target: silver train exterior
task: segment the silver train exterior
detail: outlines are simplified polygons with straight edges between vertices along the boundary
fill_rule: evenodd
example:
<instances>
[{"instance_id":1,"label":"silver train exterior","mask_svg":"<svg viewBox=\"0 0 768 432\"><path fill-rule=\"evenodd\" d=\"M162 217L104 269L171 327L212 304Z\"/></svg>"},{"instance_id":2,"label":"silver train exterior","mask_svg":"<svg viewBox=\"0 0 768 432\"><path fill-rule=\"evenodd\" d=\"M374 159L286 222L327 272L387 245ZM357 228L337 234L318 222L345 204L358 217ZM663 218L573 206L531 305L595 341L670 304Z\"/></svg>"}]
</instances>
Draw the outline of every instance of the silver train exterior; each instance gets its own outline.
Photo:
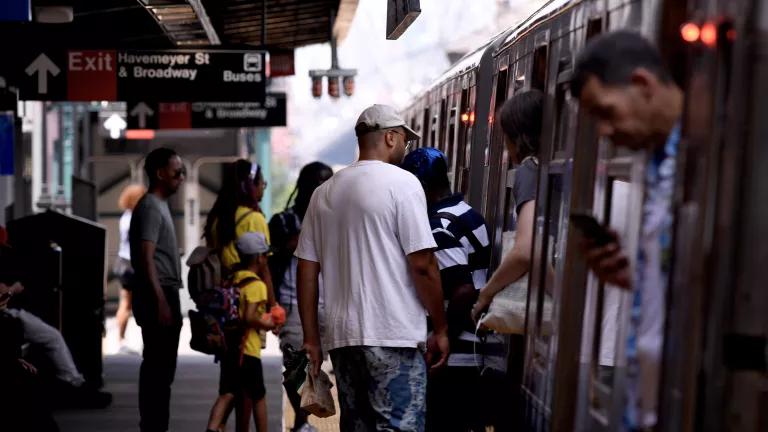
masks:
<instances>
[{"instance_id":1,"label":"silver train exterior","mask_svg":"<svg viewBox=\"0 0 768 432\"><path fill-rule=\"evenodd\" d=\"M530 285L525 353L511 353L510 365L524 355L520 391L522 395L524 413L525 431L622 431L624 351L632 295L601 284L590 275L577 249L578 234L567 225L571 211L588 211L618 229L632 257L638 246L645 161L642 156L614 148L609 142L598 138L593 125L567 91L575 58L591 36L618 29L633 29L656 41L673 75L687 94L674 207L676 218L674 263L667 303L657 431L768 431L768 275L763 270L768 261L768 126L765 120L768 66L768 2L752 0L629 0L549 1L529 19L505 31L456 63L402 111L411 127L423 134L420 145L438 147L449 156L452 186L486 217L494 246L492 268L499 264L504 233L513 229L511 187L514 169L508 160L501 130L493 115L506 99L518 92L537 87L546 94ZM550 326L544 326L542 302L549 296L554 307ZM700 31L696 40L685 41L680 31L685 23Z\"/></svg>"}]
</instances>

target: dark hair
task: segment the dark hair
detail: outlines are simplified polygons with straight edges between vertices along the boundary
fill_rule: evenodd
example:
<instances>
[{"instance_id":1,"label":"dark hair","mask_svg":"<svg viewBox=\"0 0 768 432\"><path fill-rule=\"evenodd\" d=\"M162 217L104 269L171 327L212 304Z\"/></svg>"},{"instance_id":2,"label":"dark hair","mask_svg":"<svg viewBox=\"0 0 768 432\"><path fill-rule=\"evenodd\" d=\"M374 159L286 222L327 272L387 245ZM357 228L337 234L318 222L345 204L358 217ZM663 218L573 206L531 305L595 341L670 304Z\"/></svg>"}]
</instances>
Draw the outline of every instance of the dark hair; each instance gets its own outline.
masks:
<instances>
[{"instance_id":1,"label":"dark hair","mask_svg":"<svg viewBox=\"0 0 768 432\"><path fill-rule=\"evenodd\" d=\"M591 75L597 78L603 83L610 85L620 85L629 83L632 73L638 68L644 68L656 75L661 82L667 83L671 81L671 76L663 61L659 52L648 40L638 33L624 30L599 35L590 41L578 57L570 86L572 95L579 99L583 87Z\"/></svg>"},{"instance_id":2,"label":"dark hair","mask_svg":"<svg viewBox=\"0 0 768 432\"><path fill-rule=\"evenodd\" d=\"M149 181L150 188L156 184L157 180L157 171L168 166L168 164L171 158L178 155L175 151L168 148L161 148L163 147L152 150L147 156L146 155L144 169Z\"/></svg>"},{"instance_id":3,"label":"dark hair","mask_svg":"<svg viewBox=\"0 0 768 432\"><path fill-rule=\"evenodd\" d=\"M244 159L240 159L230 164L226 165L223 173L221 186L213 206L207 218L204 230L204 236L209 245L216 247L223 247L236 239L235 215L239 206L246 206L258 211L258 204L253 201L248 188L248 182L255 182L263 176L260 167L256 164L256 175L251 178L252 163ZM214 246L212 233L214 225L216 225L217 241Z\"/></svg>"},{"instance_id":4,"label":"dark hair","mask_svg":"<svg viewBox=\"0 0 768 432\"><path fill-rule=\"evenodd\" d=\"M515 95L504 103L500 109L498 117L502 128L504 132L517 148L519 159L538 154L542 129L544 95L540 90L532 89Z\"/></svg>"},{"instance_id":5,"label":"dark hair","mask_svg":"<svg viewBox=\"0 0 768 432\"><path fill-rule=\"evenodd\" d=\"M331 167L321 162L317 161L305 165L300 171L297 181L296 186L290 196L286 205L286 208L290 207L293 201L295 211L302 219L307 209L311 198L315 189L320 186L322 174L330 173L329 177L333 175L333 171Z\"/></svg>"}]
</instances>

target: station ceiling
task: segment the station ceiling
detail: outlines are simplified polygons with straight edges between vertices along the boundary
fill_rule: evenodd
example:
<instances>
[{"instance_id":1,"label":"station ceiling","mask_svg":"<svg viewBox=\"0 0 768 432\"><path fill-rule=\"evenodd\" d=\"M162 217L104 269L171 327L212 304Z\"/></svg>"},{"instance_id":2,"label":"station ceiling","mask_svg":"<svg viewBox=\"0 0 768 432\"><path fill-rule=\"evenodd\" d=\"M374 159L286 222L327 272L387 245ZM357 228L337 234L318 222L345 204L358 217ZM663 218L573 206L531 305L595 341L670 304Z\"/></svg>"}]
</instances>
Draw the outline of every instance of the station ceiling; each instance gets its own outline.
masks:
<instances>
[{"instance_id":1,"label":"station ceiling","mask_svg":"<svg viewBox=\"0 0 768 432\"><path fill-rule=\"evenodd\" d=\"M333 34L340 40L344 39L355 12L359 0L97 0L32 0L33 19L40 20L39 7L72 6L73 22L57 24L35 22L0 25L0 36L3 40L62 47L83 48L176 48L220 45L224 47L243 47L247 46L289 49L311 44L328 42ZM263 40L262 23L266 24L266 40ZM266 19L262 18L266 7Z\"/></svg>"}]
</instances>

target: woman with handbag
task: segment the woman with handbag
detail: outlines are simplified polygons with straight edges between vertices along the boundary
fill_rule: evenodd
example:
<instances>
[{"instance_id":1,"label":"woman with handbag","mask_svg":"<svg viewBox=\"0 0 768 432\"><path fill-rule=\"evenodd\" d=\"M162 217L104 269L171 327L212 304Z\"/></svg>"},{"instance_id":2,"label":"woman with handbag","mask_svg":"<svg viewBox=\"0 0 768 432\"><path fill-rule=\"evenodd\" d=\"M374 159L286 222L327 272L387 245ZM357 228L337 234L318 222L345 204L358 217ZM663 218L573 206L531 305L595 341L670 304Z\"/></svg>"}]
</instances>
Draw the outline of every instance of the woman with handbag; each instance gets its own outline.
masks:
<instances>
[{"instance_id":1,"label":"woman with handbag","mask_svg":"<svg viewBox=\"0 0 768 432\"><path fill-rule=\"evenodd\" d=\"M472 317L487 327L506 333L522 334L524 323L524 309L522 313L523 320L509 320L514 317L504 316L494 317L492 304L493 298L509 285L522 280L529 272L531 261L531 251L536 203L538 170L538 155L542 123L544 95L540 90L531 90L516 95L504 103L499 112L498 118L506 137L506 146L511 157L517 166L512 194L515 202L516 228L514 244L502 259L501 263L480 293L472 311ZM482 315L491 306L488 317ZM494 323L488 319L499 321Z\"/></svg>"}]
</instances>

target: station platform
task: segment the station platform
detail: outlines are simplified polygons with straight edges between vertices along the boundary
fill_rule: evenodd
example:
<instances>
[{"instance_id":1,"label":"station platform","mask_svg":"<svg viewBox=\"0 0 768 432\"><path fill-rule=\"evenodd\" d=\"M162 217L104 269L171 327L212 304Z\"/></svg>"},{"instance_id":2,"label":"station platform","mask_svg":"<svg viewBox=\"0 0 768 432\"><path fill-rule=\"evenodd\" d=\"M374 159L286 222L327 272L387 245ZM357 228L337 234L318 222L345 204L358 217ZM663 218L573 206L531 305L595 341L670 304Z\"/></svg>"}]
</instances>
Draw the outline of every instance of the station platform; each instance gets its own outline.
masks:
<instances>
[{"instance_id":1,"label":"station platform","mask_svg":"<svg viewBox=\"0 0 768 432\"><path fill-rule=\"evenodd\" d=\"M86 409L56 410L54 416L62 432L92 431L97 432L131 432L138 431L139 414L138 409L138 383L141 343L140 330L131 319L127 333L125 345L136 353L126 353L119 350L115 320L111 317L107 322L107 336L104 341L104 364L105 386L103 390L112 393L113 399L111 406L105 409ZM210 409L217 395L219 370L211 356L203 355L191 350L188 344L190 336L188 322L186 319L180 339L176 378L172 390L170 431L205 431ZM277 337L269 333L266 349L262 353L265 383L267 388L268 432L288 431L293 422L293 412L284 395L282 387L282 358ZM338 416L326 419L310 418L310 422L321 432L338 431ZM234 417L227 424L227 431L235 431ZM250 430L255 430L253 423Z\"/></svg>"}]
</instances>

